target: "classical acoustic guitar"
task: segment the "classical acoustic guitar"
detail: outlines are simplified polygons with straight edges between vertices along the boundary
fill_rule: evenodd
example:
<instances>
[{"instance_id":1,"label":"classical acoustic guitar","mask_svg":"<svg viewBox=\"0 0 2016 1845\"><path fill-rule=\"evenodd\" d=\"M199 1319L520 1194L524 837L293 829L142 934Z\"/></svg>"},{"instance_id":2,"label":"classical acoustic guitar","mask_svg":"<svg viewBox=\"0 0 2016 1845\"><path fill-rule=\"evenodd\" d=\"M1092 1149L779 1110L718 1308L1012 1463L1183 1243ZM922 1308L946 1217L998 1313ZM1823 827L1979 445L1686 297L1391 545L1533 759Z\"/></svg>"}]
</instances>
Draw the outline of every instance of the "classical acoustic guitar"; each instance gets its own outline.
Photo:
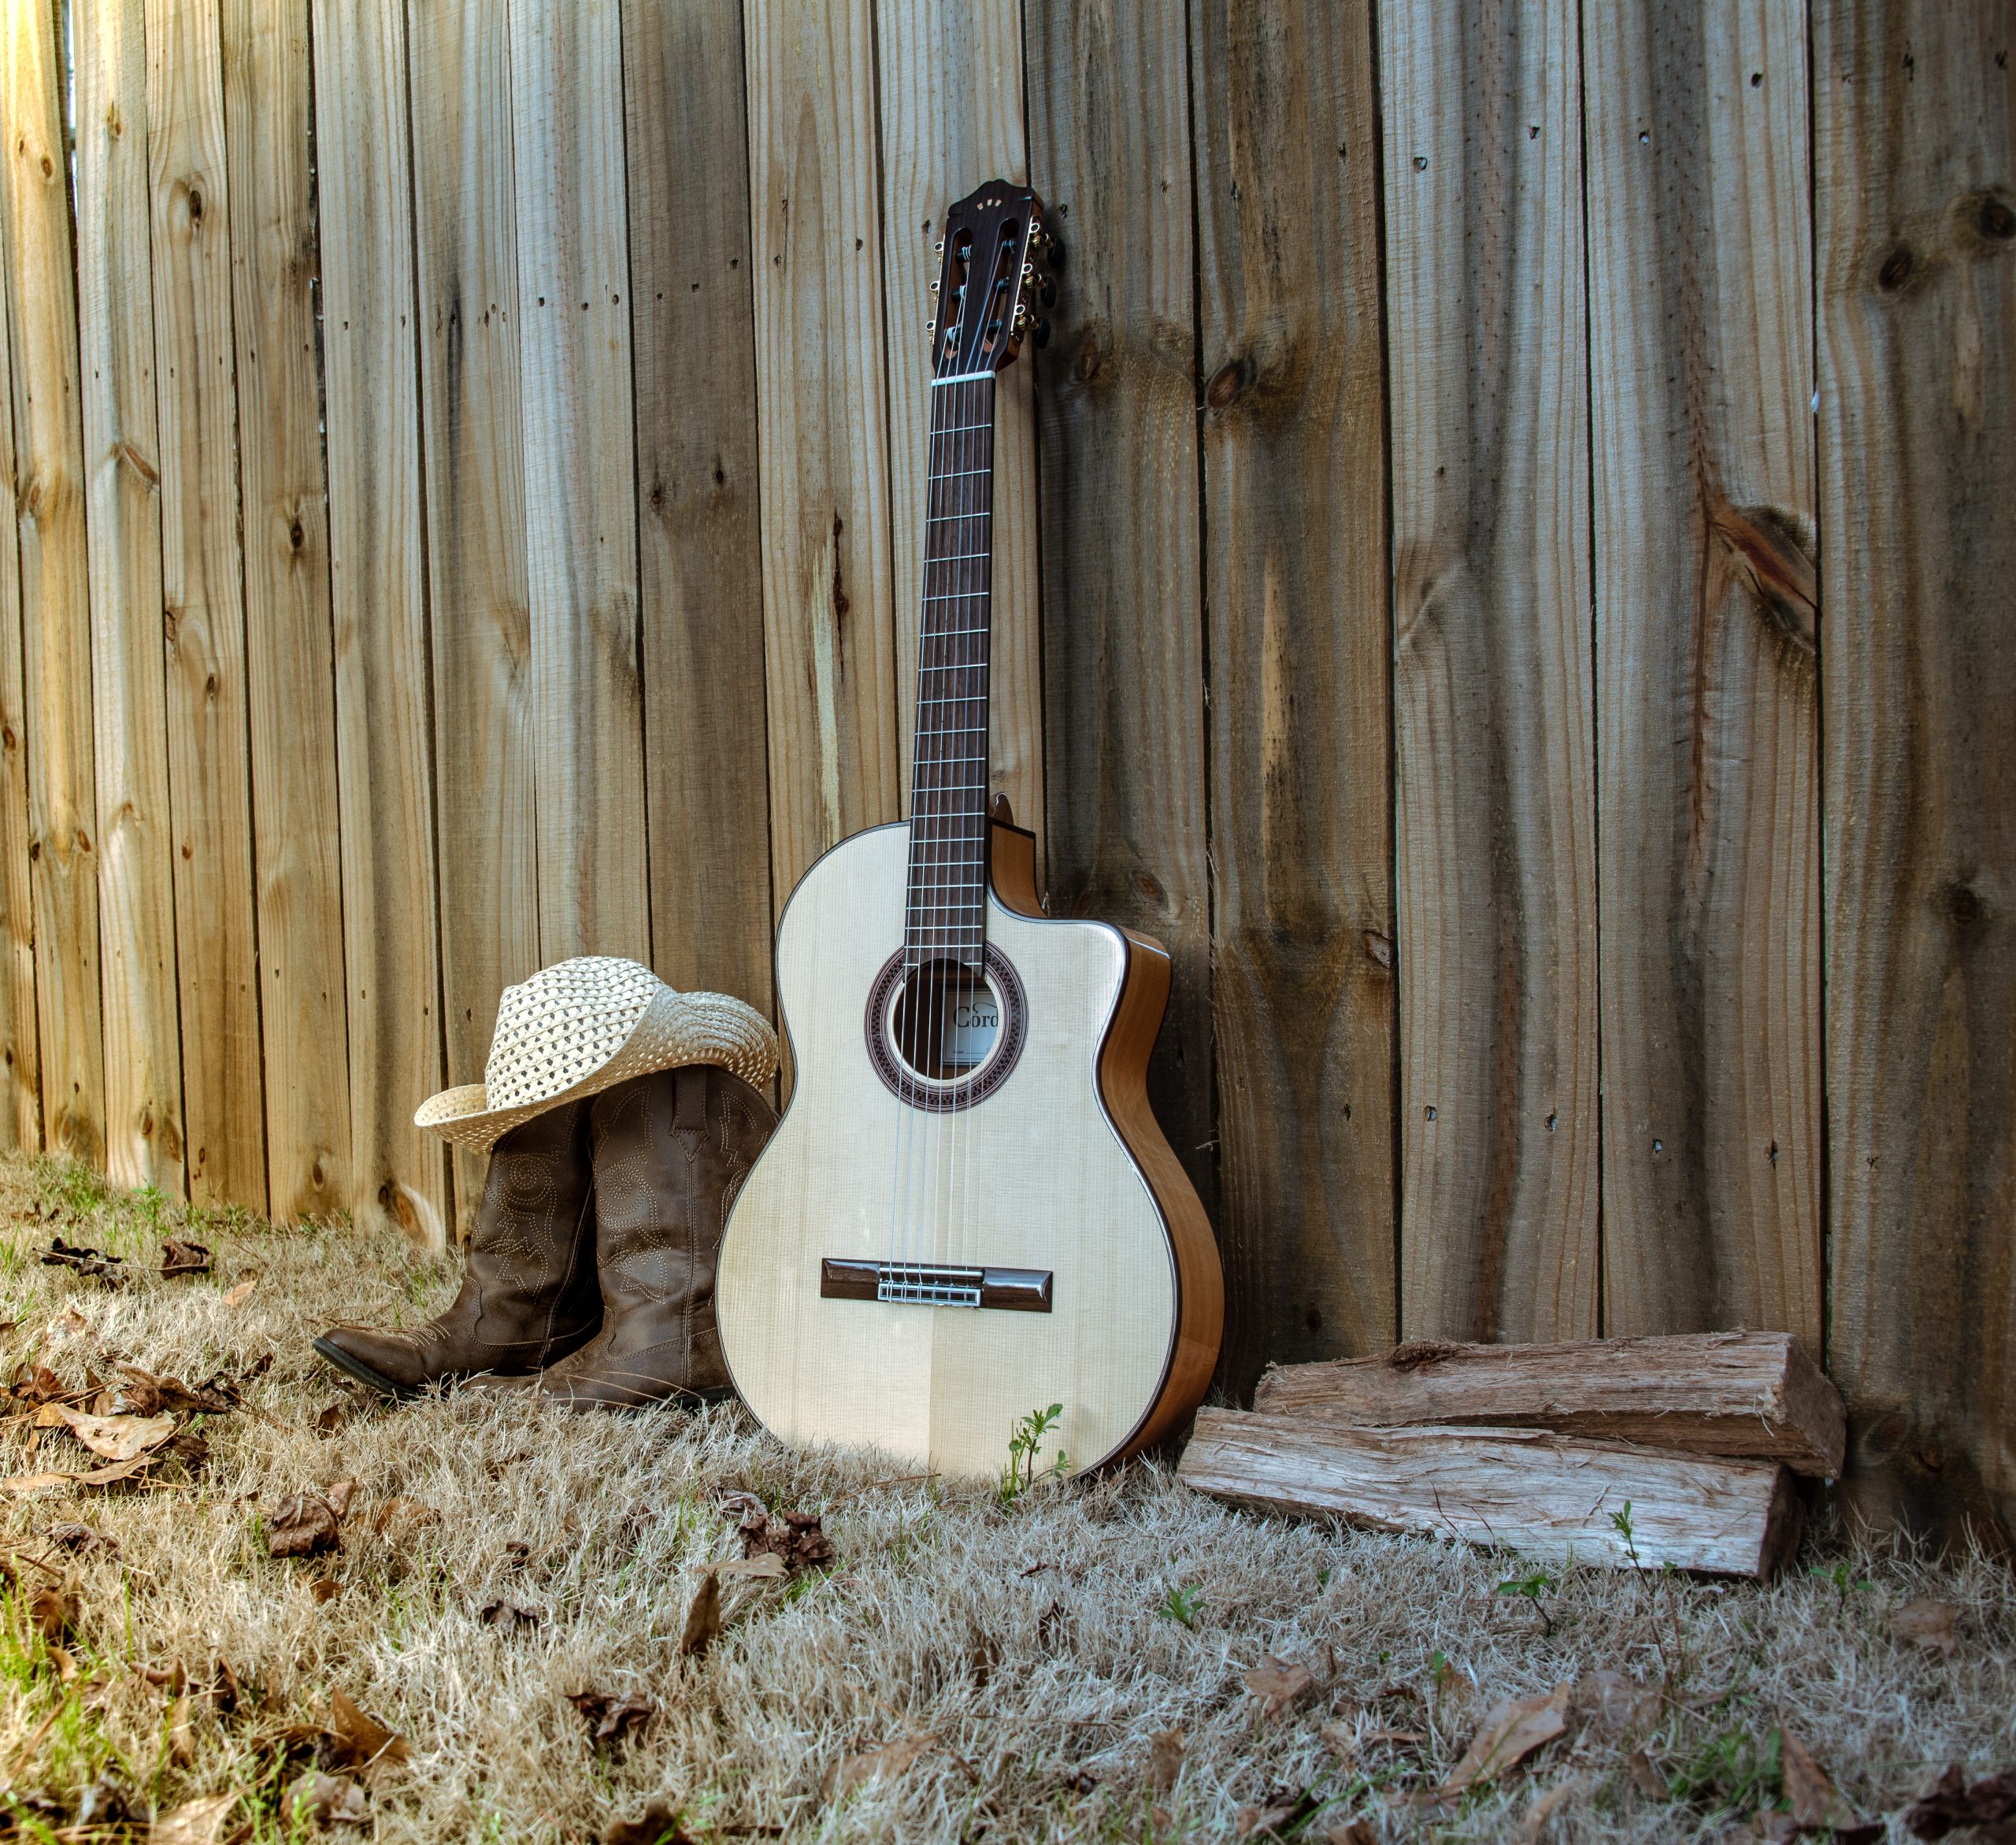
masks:
<instances>
[{"instance_id":1,"label":"classical acoustic guitar","mask_svg":"<svg viewBox=\"0 0 2016 1845\"><path fill-rule=\"evenodd\" d=\"M857 834L821 857L797 885L780 921L776 973L796 1076L787 1113L732 1206L718 1272L719 1328L735 1384L769 1428L791 1442L871 1445L948 1475L997 1473L1021 1418L1062 1405L1036 1464L1097 1465L1179 1430L1213 1373L1222 1324L1222 1273L1202 1205L1150 1112L1143 1077L1169 990L1169 958L1159 943L1130 929L1044 916L1036 891L1035 842L988 794L990 586L995 385L1052 292L1041 202L1028 188L994 182L951 209L936 290L911 819Z\"/></svg>"}]
</instances>

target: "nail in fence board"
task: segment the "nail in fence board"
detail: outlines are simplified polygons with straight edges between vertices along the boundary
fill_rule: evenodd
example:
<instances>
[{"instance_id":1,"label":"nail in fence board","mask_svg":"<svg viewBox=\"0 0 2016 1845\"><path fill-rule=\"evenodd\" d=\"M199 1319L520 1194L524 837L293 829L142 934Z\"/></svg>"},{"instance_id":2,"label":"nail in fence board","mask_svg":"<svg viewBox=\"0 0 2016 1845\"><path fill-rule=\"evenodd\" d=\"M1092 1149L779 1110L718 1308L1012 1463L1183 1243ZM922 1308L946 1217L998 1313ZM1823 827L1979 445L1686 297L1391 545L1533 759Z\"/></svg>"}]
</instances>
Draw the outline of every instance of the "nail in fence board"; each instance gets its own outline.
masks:
<instances>
[{"instance_id":1,"label":"nail in fence board","mask_svg":"<svg viewBox=\"0 0 2016 1845\"><path fill-rule=\"evenodd\" d=\"M0 504L10 512L0 523L0 1148L32 1152L40 1147L41 1126L25 740L27 722L23 673L20 549L14 509L18 500L13 419L8 290L0 280ZM12 271L8 215L0 194L0 278Z\"/></svg>"},{"instance_id":2,"label":"nail in fence board","mask_svg":"<svg viewBox=\"0 0 2016 1845\"><path fill-rule=\"evenodd\" d=\"M518 309L537 763L540 957L543 963L591 953L650 958L636 521L636 518L621 17L614 0L580 0L565 7L515 0L510 8L513 159L517 215Z\"/></svg>"},{"instance_id":3,"label":"nail in fence board","mask_svg":"<svg viewBox=\"0 0 2016 1845\"><path fill-rule=\"evenodd\" d=\"M397 0L358 0L355 5L313 9L324 361L336 675L345 954L348 987L354 1210L360 1222L394 1223L424 1246L440 1247L447 1232L447 1165L441 1142L412 1126L413 1107L441 1084L433 816L426 732L427 654L404 20Z\"/></svg>"},{"instance_id":4,"label":"nail in fence board","mask_svg":"<svg viewBox=\"0 0 2016 1845\"><path fill-rule=\"evenodd\" d=\"M1619 0L1584 11L1599 687L1605 1331L1629 1334L1744 1325L1795 1330L1818 1350L1821 1331L1818 704L1805 22L1802 8Z\"/></svg>"},{"instance_id":5,"label":"nail in fence board","mask_svg":"<svg viewBox=\"0 0 2016 1845\"><path fill-rule=\"evenodd\" d=\"M1490 13L1388 1L1380 7L1395 603L1395 787L1400 983L1403 1332L1492 1340L1594 1333L1598 1321L1597 1007L1588 450L1577 7L1561 0Z\"/></svg>"},{"instance_id":6,"label":"nail in fence board","mask_svg":"<svg viewBox=\"0 0 2016 1845\"><path fill-rule=\"evenodd\" d=\"M266 1210L267 1184L251 851L244 621L239 540L231 240L218 17L212 8L154 0L146 6L148 165L150 190L157 403L161 455L161 584L167 649L167 706L185 1120L191 1198Z\"/></svg>"},{"instance_id":7,"label":"nail in fence board","mask_svg":"<svg viewBox=\"0 0 2016 1845\"><path fill-rule=\"evenodd\" d=\"M1040 357L1037 408L1045 638L1047 854L1053 912L1136 927L1162 939L1174 961L1170 1005L1150 1069L1149 1092L1163 1129L1209 1210L1215 1204L1201 592L1199 574L1193 256L1184 17L1181 7L1040 0L1026 9L1032 159L1066 250L1050 347Z\"/></svg>"},{"instance_id":8,"label":"nail in fence board","mask_svg":"<svg viewBox=\"0 0 2016 1845\"><path fill-rule=\"evenodd\" d=\"M1254 12L1228 0L1192 8L1203 350L1206 600L1210 621L1214 932L1221 1210L1229 1317L1221 1374L1243 1394L1264 1362L1379 1350L1394 1337L1393 932L1388 777L1391 743L1384 387L1379 313L1371 16L1313 3Z\"/></svg>"},{"instance_id":9,"label":"nail in fence board","mask_svg":"<svg viewBox=\"0 0 2016 1845\"><path fill-rule=\"evenodd\" d=\"M509 30L488 0L414 0L408 12L413 93L414 183L428 566L447 1081L481 1081L500 991L539 967L533 653L528 588ZM487 1156L451 1149L458 1239L468 1238L483 1195Z\"/></svg>"},{"instance_id":10,"label":"nail in fence board","mask_svg":"<svg viewBox=\"0 0 2016 1845\"><path fill-rule=\"evenodd\" d=\"M98 896L106 1094L106 1169L117 1182L183 1196L185 1178L162 613L161 509L149 235L147 54L142 0L108 0L75 13L77 282L91 596L95 770L98 810L108 817L101 840Z\"/></svg>"},{"instance_id":11,"label":"nail in fence board","mask_svg":"<svg viewBox=\"0 0 2016 1845\"><path fill-rule=\"evenodd\" d=\"M1778 1332L1729 1332L1536 1345L1405 1344L1373 1358L1272 1367L1262 1379L1254 1399L1257 1411L1374 1425L1451 1424L1539 1427L1566 1433L1701 1453L1781 1459L1798 1473L1829 1477L1840 1473L1846 1424L1840 1395L1797 1336Z\"/></svg>"},{"instance_id":12,"label":"nail in fence board","mask_svg":"<svg viewBox=\"0 0 2016 1845\"><path fill-rule=\"evenodd\" d=\"M10 321L17 520L24 661L30 870L44 1150L102 1167L106 1147L100 994L90 619L69 164L62 112L63 74L49 7L20 4L0 14L0 117L10 125L0 154L0 206L6 220L6 309Z\"/></svg>"},{"instance_id":13,"label":"nail in fence board","mask_svg":"<svg viewBox=\"0 0 2016 1845\"><path fill-rule=\"evenodd\" d=\"M745 94L739 0L650 0L623 9L639 561L642 599L653 966L676 987L723 990L771 1010L772 954L762 584ZM687 166L692 148L711 150L705 182L696 183Z\"/></svg>"},{"instance_id":14,"label":"nail in fence board","mask_svg":"<svg viewBox=\"0 0 2016 1845\"><path fill-rule=\"evenodd\" d=\"M320 416L315 294L320 247L310 175L309 24L304 0L224 0L221 12L226 154L228 166L254 859L269 1210L279 1221L324 1217L350 1207L352 1172L339 809L328 520Z\"/></svg>"},{"instance_id":15,"label":"nail in fence board","mask_svg":"<svg viewBox=\"0 0 2016 1845\"><path fill-rule=\"evenodd\" d=\"M2016 1523L2016 744L2009 693L2016 680L2016 528L2010 516L2016 450L2016 91L2008 65L2016 13L2005 0L1970 7L1829 0L1814 9L1821 506L1827 602L1840 612L1822 639L1827 835L1829 1136L1832 1218L1829 1360L1851 1406L1850 1502L1862 1516L1953 1536Z\"/></svg>"},{"instance_id":16,"label":"nail in fence board","mask_svg":"<svg viewBox=\"0 0 2016 1845\"><path fill-rule=\"evenodd\" d=\"M1778 1463L1686 1455L1510 1428L1366 1428L1206 1408L1180 1463L1180 1477L1196 1489L1238 1503L1288 1513L1336 1516L1354 1525L1440 1536L1554 1560L1770 1578L1796 1549L1802 1520L1788 1472ZM1628 1517L1629 1539L1614 1521Z\"/></svg>"},{"instance_id":17,"label":"nail in fence board","mask_svg":"<svg viewBox=\"0 0 2016 1845\"><path fill-rule=\"evenodd\" d=\"M878 11L888 298L897 693L906 812L912 764L932 353L925 323L939 310L928 288L940 271L933 248L943 234L945 206L988 178L1028 183L1021 9L1014 0L898 0ZM1031 340L997 387L995 449L989 746L991 786L1009 795L1017 822L1043 833L1043 786L1033 380L1039 363Z\"/></svg>"},{"instance_id":18,"label":"nail in fence board","mask_svg":"<svg viewBox=\"0 0 2016 1845\"><path fill-rule=\"evenodd\" d=\"M858 830L899 817L900 782L890 554L880 225L869 6L860 0L809 10L781 0L747 0L744 6L760 458L773 898L780 911L799 877L820 852Z\"/></svg>"}]
</instances>

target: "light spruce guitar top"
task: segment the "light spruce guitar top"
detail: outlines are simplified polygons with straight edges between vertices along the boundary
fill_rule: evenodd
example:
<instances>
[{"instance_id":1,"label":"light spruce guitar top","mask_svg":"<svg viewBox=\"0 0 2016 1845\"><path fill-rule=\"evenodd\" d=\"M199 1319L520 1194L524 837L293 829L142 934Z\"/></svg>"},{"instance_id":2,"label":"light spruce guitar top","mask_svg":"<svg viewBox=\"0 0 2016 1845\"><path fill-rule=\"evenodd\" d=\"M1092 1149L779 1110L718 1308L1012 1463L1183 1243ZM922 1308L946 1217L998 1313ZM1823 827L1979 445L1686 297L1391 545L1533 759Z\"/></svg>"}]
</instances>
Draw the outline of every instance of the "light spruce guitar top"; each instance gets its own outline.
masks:
<instances>
[{"instance_id":1,"label":"light spruce guitar top","mask_svg":"<svg viewBox=\"0 0 2016 1845\"><path fill-rule=\"evenodd\" d=\"M1175 1434L1193 1413L1215 1366L1222 1321L1222 1273L1203 1209L1147 1107L1145 1069L1169 992L1169 957L1149 938L1100 922L1046 917L1036 891L1034 841L988 794L988 679L995 380L1053 298L1042 202L1029 188L993 181L948 213L936 298L911 819L845 840L810 868L785 906L777 937L777 987L796 1080L783 1121L730 1207L717 1280L720 1336L737 1389L766 1426L787 1441L875 1447L915 1466L960 1476L1002 1473L1018 1426L1055 1407L1022 1474L1095 1465Z\"/></svg>"}]
</instances>

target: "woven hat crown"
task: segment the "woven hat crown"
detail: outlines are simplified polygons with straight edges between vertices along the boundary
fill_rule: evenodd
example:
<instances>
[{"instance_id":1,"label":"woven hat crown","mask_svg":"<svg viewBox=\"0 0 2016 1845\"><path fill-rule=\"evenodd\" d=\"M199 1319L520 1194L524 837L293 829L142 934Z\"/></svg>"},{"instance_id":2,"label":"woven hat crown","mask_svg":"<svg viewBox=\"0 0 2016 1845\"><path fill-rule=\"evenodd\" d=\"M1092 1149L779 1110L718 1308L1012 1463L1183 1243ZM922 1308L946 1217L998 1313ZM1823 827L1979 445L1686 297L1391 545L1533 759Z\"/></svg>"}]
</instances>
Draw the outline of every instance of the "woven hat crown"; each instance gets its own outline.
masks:
<instances>
[{"instance_id":1,"label":"woven hat crown","mask_svg":"<svg viewBox=\"0 0 2016 1845\"><path fill-rule=\"evenodd\" d=\"M494 1110L524 1106L558 1095L615 1057L662 987L655 974L637 962L617 957L589 956L570 959L542 970L502 992L484 1076L487 1106Z\"/></svg>"}]
</instances>

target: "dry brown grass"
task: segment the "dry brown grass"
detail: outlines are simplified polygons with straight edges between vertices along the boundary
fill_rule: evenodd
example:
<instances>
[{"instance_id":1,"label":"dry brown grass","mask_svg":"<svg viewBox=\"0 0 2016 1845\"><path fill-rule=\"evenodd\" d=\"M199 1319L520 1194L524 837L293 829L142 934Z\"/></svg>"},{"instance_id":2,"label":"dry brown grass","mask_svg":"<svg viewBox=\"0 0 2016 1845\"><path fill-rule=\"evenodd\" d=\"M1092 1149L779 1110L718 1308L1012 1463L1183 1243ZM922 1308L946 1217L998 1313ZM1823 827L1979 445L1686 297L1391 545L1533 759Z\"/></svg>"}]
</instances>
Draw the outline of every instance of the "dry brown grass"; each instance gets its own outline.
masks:
<instances>
[{"instance_id":1,"label":"dry brown grass","mask_svg":"<svg viewBox=\"0 0 2016 1845\"><path fill-rule=\"evenodd\" d=\"M248 1791L231 1825L264 1840L306 1834L277 1810L284 1732L326 1720L331 1691L343 1691L410 1740L412 1760L374 1783L369 1831L380 1839L586 1839L662 1794L696 1837L1125 1839L1227 1838L1269 1790L1310 1788L1328 1803L1302 1831L1311 1839L1362 1814L1377 1837L1522 1838L1537 1798L1571 1783L1543 1829L1558 1839L1713 1838L1776 1795L1775 1732L1796 1732L1863 1814L1896 1813L1949 1760L1981 1770L2016 1761L2016 1598L2003 1568L1978 1559L1944 1566L1840 1545L1810 1553L1771 1588L1570 1571L1540 1602L1495 1592L1525 1566L1473 1551L1236 1512L1196 1498L1150 1465L1002 1503L985 1488L904 1480L871 1457L791 1453L734 1409L587 1419L473 1391L394 1411L368 1406L322 1435L317 1415L351 1399L308 1348L326 1319L422 1317L450 1287L450 1272L342 1228L285 1232L111 1194L79 1169L17 1161L0 1169L0 1315L18 1320L6 1356L47 1363L74 1385L120 1358L189 1380L276 1355L240 1412L210 1421L211 1461L193 1482L0 1502L6 1547L73 1572L82 1608L69 1682L11 1602L0 1643L0 1779L69 1803L95 1778L123 1783L141 1813L210 1791ZM1617 1732L1581 1717L1524 1769L1440 1817L1406 1802L1458 1759L1485 1706L1597 1669L1655 1688L1641 1719ZM727 1632L703 1659L681 1660L679 1636L705 1565L739 1550L717 1499L734 1488L824 1514L837 1567L781 1584L728 1583ZM358 1480L341 1554L309 1562L271 1558L263 1521L282 1495ZM190 1762L169 1749L169 1695L132 1669L224 1657L246 1687L239 1710L221 1720L197 1706ZM658 1713L626 1750L598 1757L566 1694L585 1688L647 1696ZM141 1274L118 1291L35 1261L51 1231L124 1254ZM1896 1611L1918 1596L1955 1603L1960 1644L1950 1658L1892 1635ZM927 1736L910 1765L835 1800L826 1791L836 1764L887 1743ZM1242 1676L1268 1654L1308 1663L1317 1682L1287 1710L1270 1712ZM216 1279L160 1280L157 1238L183 1226L217 1252ZM86 1463L62 1431L31 1455L23 1419L7 1426L0 1474ZM45 1534L56 1519L83 1520L117 1541L117 1556L52 1554ZM1151 1739L1172 1728L1187 1739L1180 1780L1157 1802L1148 1791ZM480 1610L500 1595L538 1611L536 1627L486 1625ZM240 1307L224 1293L256 1276Z\"/></svg>"}]
</instances>

